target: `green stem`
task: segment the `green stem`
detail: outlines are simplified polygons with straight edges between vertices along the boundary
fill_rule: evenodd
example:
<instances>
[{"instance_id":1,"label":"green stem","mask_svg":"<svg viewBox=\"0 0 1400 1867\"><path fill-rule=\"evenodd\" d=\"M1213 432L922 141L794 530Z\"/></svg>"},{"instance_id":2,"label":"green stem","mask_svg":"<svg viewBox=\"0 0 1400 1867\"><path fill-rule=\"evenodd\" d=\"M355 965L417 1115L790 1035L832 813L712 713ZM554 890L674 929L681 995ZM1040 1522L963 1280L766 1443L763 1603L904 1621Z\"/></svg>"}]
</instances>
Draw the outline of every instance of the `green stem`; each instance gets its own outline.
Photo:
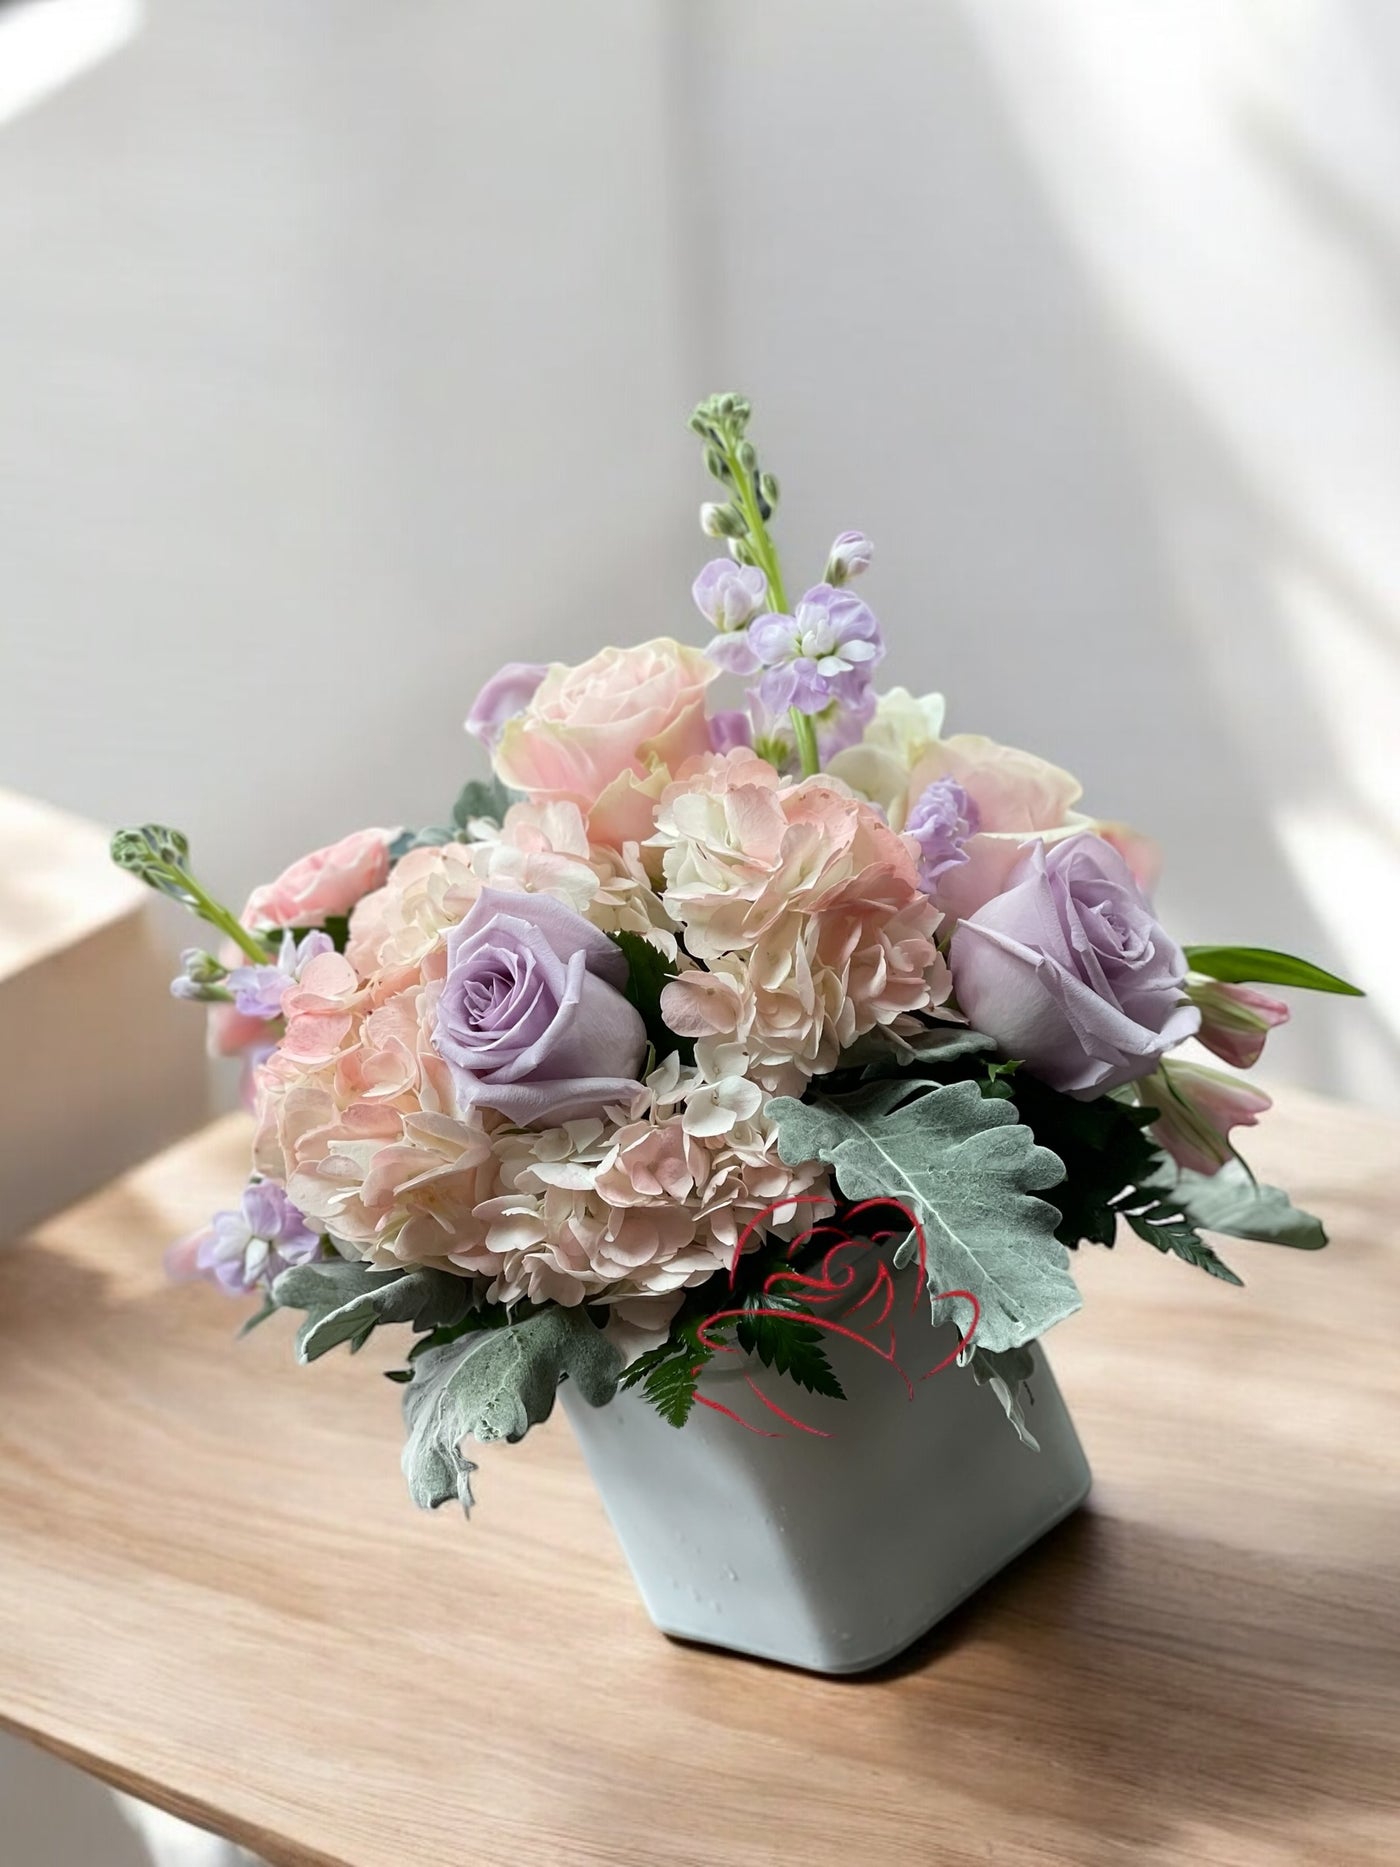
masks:
<instances>
[{"instance_id":1,"label":"green stem","mask_svg":"<svg viewBox=\"0 0 1400 1867\"><path fill-rule=\"evenodd\" d=\"M730 467L737 498L748 526L749 538L767 582L771 601L776 612L787 614L787 602L777 552L760 511L752 472L743 465L736 446L727 436L724 442L725 455Z\"/></svg>"},{"instance_id":2,"label":"green stem","mask_svg":"<svg viewBox=\"0 0 1400 1867\"><path fill-rule=\"evenodd\" d=\"M790 709L790 718L803 777L809 777L818 773L820 767L815 728L812 718L794 707Z\"/></svg>"},{"instance_id":3,"label":"green stem","mask_svg":"<svg viewBox=\"0 0 1400 1867\"><path fill-rule=\"evenodd\" d=\"M190 896L193 910L198 916L233 940L253 964L267 964L270 960L269 948L258 937L238 921L229 910L213 899L187 870L181 870L178 876L179 883Z\"/></svg>"}]
</instances>

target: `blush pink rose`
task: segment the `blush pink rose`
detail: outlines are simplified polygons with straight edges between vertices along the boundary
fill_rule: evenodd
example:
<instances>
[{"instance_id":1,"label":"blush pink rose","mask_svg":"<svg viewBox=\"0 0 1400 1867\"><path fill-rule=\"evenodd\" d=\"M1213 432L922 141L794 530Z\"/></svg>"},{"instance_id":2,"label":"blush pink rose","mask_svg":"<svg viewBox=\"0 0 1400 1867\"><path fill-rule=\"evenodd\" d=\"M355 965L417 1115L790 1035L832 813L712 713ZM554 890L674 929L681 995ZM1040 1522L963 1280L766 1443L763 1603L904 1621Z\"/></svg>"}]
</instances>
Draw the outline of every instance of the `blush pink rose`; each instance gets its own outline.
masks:
<instances>
[{"instance_id":1,"label":"blush pink rose","mask_svg":"<svg viewBox=\"0 0 1400 1867\"><path fill-rule=\"evenodd\" d=\"M531 802L573 801L585 815L591 842L616 848L651 835L657 798L683 763L710 750L704 691L719 670L703 652L664 638L626 649L607 648L577 667L552 665L528 704L505 724L494 752L494 767L504 783L527 794Z\"/></svg>"},{"instance_id":2,"label":"blush pink rose","mask_svg":"<svg viewBox=\"0 0 1400 1867\"><path fill-rule=\"evenodd\" d=\"M1082 786L1071 774L1032 753L998 743L981 735L959 734L935 742L912 767L907 796L914 801L934 780L950 778L960 785L976 807L979 830L990 833L1034 833L1059 827L1082 793Z\"/></svg>"},{"instance_id":3,"label":"blush pink rose","mask_svg":"<svg viewBox=\"0 0 1400 1867\"><path fill-rule=\"evenodd\" d=\"M1034 841L1050 846L1089 830L1120 852L1139 887L1150 892L1159 877L1160 861L1156 845L1124 824L1099 821L1075 809L1083 788L1073 775L1032 753L973 734L961 734L929 744L911 768L906 797L909 809L935 780L951 779L961 786L975 808L977 831L962 844L965 860L942 870L932 895L936 903L951 920L967 919L1009 886L1011 874Z\"/></svg>"},{"instance_id":4,"label":"blush pink rose","mask_svg":"<svg viewBox=\"0 0 1400 1867\"><path fill-rule=\"evenodd\" d=\"M390 868L389 845L397 832L388 829L372 828L354 832L333 844L313 851L291 864L276 880L253 890L243 911L243 923L251 928L320 927L330 918L347 915L359 900L384 884Z\"/></svg>"}]
</instances>

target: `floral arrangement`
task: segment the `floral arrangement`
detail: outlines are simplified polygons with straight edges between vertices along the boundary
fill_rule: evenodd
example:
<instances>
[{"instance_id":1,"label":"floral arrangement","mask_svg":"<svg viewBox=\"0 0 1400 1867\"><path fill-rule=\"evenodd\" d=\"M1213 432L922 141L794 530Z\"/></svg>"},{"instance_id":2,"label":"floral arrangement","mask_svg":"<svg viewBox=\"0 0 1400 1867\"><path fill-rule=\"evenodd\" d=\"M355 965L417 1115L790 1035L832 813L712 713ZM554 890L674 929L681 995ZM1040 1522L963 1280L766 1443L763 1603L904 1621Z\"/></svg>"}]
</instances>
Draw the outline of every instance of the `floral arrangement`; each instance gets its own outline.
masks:
<instances>
[{"instance_id":1,"label":"floral arrangement","mask_svg":"<svg viewBox=\"0 0 1400 1867\"><path fill-rule=\"evenodd\" d=\"M770 527L780 493L748 438L749 403L722 394L691 417L721 496L700 509L703 532L728 546L693 583L707 641L605 648L578 666L509 664L485 684L465 724L490 753L494 780L468 782L446 827L360 830L295 862L233 916L194 878L184 837L158 825L117 833L113 857L223 935L218 951L187 950L173 992L209 1005L212 1048L242 1060L254 1122L253 1175L238 1204L172 1253L174 1269L264 1299L257 1317L297 1310L302 1361L391 1325L407 1330L405 1473L419 1503L472 1502L464 1438L516 1440L549 1413L564 1378L595 1406L635 1386L677 1427L704 1398L705 1369L717 1352L742 1352L798 1386L840 1396L813 1298L822 1231L879 1238L901 1266L920 1240L933 1319L956 1327L956 1355L1029 1440L1020 1400L1032 1343L1079 1306L1072 1253L1126 1233L1234 1284L1206 1231L1312 1249L1326 1242L1319 1223L1248 1173L1231 1139L1269 1104L1245 1079L1174 1055L1191 1038L1237 1069L1249 1068L1288 1009L1263 986L1355 990L1309 964L1262 948L1180 948L1155 918L1153 846L1121 824L1082 814L1077 781L1038 756L944 727L943 699L873 685L886 646L874 612L855 590L874 554L858 531L837 537L820 581L790 600ZM746 682L742 709L711 703L722 676Z\"/></svg>"}]
</instances>

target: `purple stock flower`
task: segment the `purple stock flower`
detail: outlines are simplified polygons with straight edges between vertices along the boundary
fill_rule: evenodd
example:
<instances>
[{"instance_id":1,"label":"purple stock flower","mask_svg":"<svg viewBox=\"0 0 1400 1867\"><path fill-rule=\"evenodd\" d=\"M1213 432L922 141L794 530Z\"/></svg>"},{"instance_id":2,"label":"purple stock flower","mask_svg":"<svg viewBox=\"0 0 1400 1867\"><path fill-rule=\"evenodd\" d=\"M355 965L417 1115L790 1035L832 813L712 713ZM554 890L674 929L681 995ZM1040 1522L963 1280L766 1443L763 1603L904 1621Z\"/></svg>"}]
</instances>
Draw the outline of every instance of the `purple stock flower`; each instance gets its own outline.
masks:
<instances>
[{"instance_id":1,"label":"purple stock flower","mask_svg":"<svg viewBox=\"0 0 1400 1867\"><path fill-rule=\"evenodd\" d=\"M873 687L868 685L852 700L835 702L814 718L820 759L825 763L841 751L861 742L867 725L874 718L877 708L877 699Z\"/></svg>"},{"instance_id":2,"label":"purple stock flower","mask_svg":"<svg viewBox=\"0 0 1400 1867\"><path fill-rule=\"evenodd\" d=\"M172 1248L166 1259L170 1274L181 1281L203 1277L236 1296L267 1285L288 1266L306 1262L317 1254L322 1241L280 1186L270 1180L254 1180L246 1187L237 1210L216 1212L206 1229Z\"/></svg>"},{"instance_id":3,"label":"purple stock flower","mask_svg":"<svg viewBox=\"0 0 1400 1867\"><path fill-rule=\"evenodd\" d=\"M919 846L919 885L928 894L933 895L940 875L968 860L964 842L979 828L980 816L976 803L959 783L948 776L933 781L921 793L910 810L904 825L905 833L912 836Z\"/></svg>"},{"instance_id":4,"label":"purple stock flower","mask_svg":"<svg viewBox=\"0 0 1400 1867\"><path fill-rule=\"evenodd\" d=\"M820 583L800 598L793 615L764 614L747 629L748 643L764 671L756 689L765 707L775 714L792 708L810 715L820 714L835 701L849 707L859 702L869 689L871 672L885 651L878 621L867 605L851 593Z\"/></svg>"},{"instance_id":5,"label":"purple stock flower","mask_svg":"<svg viewBox=\"0 0 1400 1867\"><path fill-rule=\"evenodd\" d=\"M741 710L725 710L709 716L708 725L712 749L717 753L723 754L735 749L752 746L753 740L753 729L748 714Z\"/></svg>"},{"instance_id":6,"label":"purple stock flower","mask_svg":"<svg viewBox=\"0 0 1400 1867\"><path fill-rule=\"evenodd\" d=\"M631 1099L648 1042L644 1022L625 994L629 966L620 948L563 902L545 893L511 893L485 888L465 919L447 935L447 972L438 1005L433 1045L452 1070L460 1115L478 1103L522 1126L548 1118L561 1121Z\"/></svg>"},{"instance_id":7,"label":"purple stock flower","mask_svg":"<svg viewBox=\"0 0 1400 1867\"><path fill-rule=\"evenodd\" d=\"M759 672L761 664L750 642L751 626L733 632L717 634L706 646L705 653L724 672L744 678Z\"/></svg>"},{"instance_id":8,"label":"purple stock flower","mask_svg":"<svg viewBox=\"0 0 1400 1867\"><path fill-rule=\"evenodd\" d=\"M507 662L480 690L465 721L465 730L492 750L495 746L507 722L528 705L548 671L546 664Z\"/></svg>"},{"instance_id":9,"label":"purple stock flower","mask_svg":"<svg viewBox=\"0 0 1400 1867\"><path fill-rule=\"evenodd\" d=\"M334 941L322 929L311 930L298 942L290 929L284 932L276 964L247 964L231 968L224 982L232 994L235 1007L244 1016L270 1021L281 1016L283 992L298 979L310 959L334 950Z\"/></svg>"},{"instance_id":10,"label":"purple stock flower","mask_svg":"<svg viewBox=\"0 0 1400 1867\"><path fill-rule=\"evenodd\" d=\"M831 547L826 568L826 579L830 584L839 586L868 570L873 560L874 546L868 536L858 531L845 531L838 536Z\"/></svg>"},{"instance_id":11,"label":"purple stock flower","mask_svg":"<svg viewBox=\"0 0 1400 1867\"><path fill-rule=\"evenodd\" d=\"M717 558L706 564L693 583L692 594L699 611L717 631L728 634L742 629L765 608L768 599L766 578L763 572L755 567L737 564L727 558Z\"/></svg>"}]
</instances>

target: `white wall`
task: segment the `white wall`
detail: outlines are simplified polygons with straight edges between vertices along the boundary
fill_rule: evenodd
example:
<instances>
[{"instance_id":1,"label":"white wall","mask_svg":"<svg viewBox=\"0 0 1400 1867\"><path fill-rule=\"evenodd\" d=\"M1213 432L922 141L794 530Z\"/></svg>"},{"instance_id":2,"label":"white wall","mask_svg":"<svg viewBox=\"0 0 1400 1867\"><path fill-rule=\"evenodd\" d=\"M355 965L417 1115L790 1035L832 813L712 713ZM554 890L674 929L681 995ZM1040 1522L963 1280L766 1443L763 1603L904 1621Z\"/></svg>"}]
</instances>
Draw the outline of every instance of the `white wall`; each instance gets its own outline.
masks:
<instances>
[{"instance_id":1,"label":"white wall","mask_svg":"<svg viewBox=\"0 0 1400 1867\"><path fill-rule=\"evenodd\" d=\"M108 821L167 815L190 829L201 864L228 893L354 822L436 817L473 761L459 724L477 681L505 656L581 655L601 641L686 629L701 480L684 413L710 387L742 386L757 400L756 435L785 484L781 535L798 582L841 525L865 525L881 546L871 591L893 644L890 677L947 690L954 723L1031 744L1081 772L1093 806L1153 829L1171 856L1163 901L1182 935L1273 942L1367 974L1370 1005L1309 1005L1272 1051L1276 1070L1370 1099L1400 1100L1400 1011L1384 967L1397 899L1400 595L1390 516L1400 505L1396 412L1395 17L1382 0L1205 4L764 0L376 4L374 0L191 0L150 8L144 31L107 65L0 131L0 559L4 582L0 777Z\"/></svg>"}]
</instances>

